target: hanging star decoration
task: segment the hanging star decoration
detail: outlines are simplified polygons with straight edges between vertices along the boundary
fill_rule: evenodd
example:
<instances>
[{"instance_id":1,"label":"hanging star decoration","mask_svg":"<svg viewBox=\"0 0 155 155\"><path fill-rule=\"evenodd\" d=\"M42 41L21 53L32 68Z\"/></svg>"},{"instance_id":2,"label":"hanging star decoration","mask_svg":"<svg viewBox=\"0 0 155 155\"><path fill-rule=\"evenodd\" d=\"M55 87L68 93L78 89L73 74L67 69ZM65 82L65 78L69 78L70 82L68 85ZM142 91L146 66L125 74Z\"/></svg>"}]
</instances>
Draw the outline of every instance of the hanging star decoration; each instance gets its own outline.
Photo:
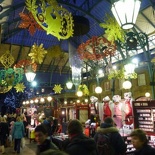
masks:
<instances>
[{"instance_id":1,"label":"hanging star decoration","mask_svg":"<svg viewBox=\"0 0 155 155\"><path fill-rule=\"evenodd\" d=\"M105 33L107 36L108 41L111 41L109 42L114 43L114 41L120 40L122 42L126 41L124 40L125 32L119 25L115 19L115 18L112 17L108 14L106 14L105 21L104 23L100 23L100 27L101 27L105 29L106 29L105 32Z\"/></svg>"},{"instance_id":2,"label":"hanging star decoration","mask_svg":"<svg viewBox=\"0 0 155 155\"><path fill-rule=\"evenodd\" d=\"M62 88L60 84L56 85L58 84L55 84L53 89L55 93L59 93L60 94L63 88Z\"/></svg>"},{"instance_id":3,"label":"hanging star decoration","mask_svg":"<svg viewBox=\"0 0 155 155\"><path fill-rule=\"evenodd\" d=\"M15 88L17 93L19 92L23 92L26 87L25 87L23 83L19 83L15 85L17 86L13 87Z\"/></svg>"},{"instance_id":4,"label":"hanging star decoration","mask_svg":"<svg viewBox=\"0 0 155 155\"><path fill-rule=\"evenodd\" d=\"M45 54L47 54L47 51L43 48L43 44L38 45L40 46L36 45L36 43L34 43L34 45L32 47L31 52L27 55L30 56L33 64L35 62L41 64L43 61L43 57L44 59Z\"/></svg>"}]
</instances>

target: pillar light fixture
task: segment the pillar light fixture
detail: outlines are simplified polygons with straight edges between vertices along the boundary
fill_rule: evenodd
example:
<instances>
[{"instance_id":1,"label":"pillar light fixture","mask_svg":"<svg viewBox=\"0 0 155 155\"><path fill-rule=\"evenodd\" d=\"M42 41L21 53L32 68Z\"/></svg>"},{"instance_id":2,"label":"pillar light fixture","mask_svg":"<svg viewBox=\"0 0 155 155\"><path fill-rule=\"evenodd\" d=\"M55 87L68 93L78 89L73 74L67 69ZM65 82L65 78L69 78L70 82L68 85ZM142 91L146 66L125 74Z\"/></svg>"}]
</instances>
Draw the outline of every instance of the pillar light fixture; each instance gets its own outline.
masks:
<instances>
[{"instance_id":1,"label":"pillar light fixture","mask_svg":"<svg viewBox=\"0 0 155 155\"><path fill-rule=\"evenodd\" d=\"M131 29L134 25L136 22L136 21L139 11L141 3L141 0L111 0L112 5L111 10L115 18L120 26L124 29Z\"/></svg>"},{"instance_id":2,"label":"pillar light fixture","mask_svg":"<svg viewBox=\"0 0 155 155\"><path fill-rule=\"evenodd\" d=\"M95 89L95 93L100 94L102 93L102 88L99 86L98 85Z\"/></svg>"},{"instance_id":3,"label":"pillar light fixture","mask_svg":"<svg viewBox=\"0 0 155 155\"><path fill-rule=\"evenodd\" d=\"M77 93L76 93L78 97L82 97L83 96L83 92L81 91L77 91Z\"/></svg>"},{"instance_id":4,"label":"pillar light fixture","mask_svg":"<svg viewBox=\"0 0 155 155\"><path fill-rule=\"evenodd\" d=\"M126 89L130 89L132 86L131 82L127 80L128 81L124 81L123 84L123 88Z\"/></svg>"}]
</instances>

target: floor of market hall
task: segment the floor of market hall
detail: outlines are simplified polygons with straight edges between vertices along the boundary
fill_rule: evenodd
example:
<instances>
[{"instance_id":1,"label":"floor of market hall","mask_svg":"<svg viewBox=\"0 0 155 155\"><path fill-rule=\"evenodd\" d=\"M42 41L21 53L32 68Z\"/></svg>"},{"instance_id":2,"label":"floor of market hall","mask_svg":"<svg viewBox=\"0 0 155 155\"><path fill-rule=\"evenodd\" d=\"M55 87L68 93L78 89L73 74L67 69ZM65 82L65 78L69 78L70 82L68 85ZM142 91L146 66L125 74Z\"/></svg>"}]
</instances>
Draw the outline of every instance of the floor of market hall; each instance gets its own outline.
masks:
<instances>
[{"instance_id":1,"label":"floor of market hall","mask_svg":"<svg viewBox=\"0 0 155 155\"><path fill-rule=\"evenodd\" d=\"M31 142L30 144L30 140L27 138L25 138L25 147L22 149L21 147L20 154L21 155L36 155L35 150L36 152L36 142L32 141ZM14 151L13 153L14 150L13 146L8 146L10 147L5 147L5 151L4 155L15 155ZM1 152L0 152L1 155L3 153Z\"/></svg>"}]
</instances>

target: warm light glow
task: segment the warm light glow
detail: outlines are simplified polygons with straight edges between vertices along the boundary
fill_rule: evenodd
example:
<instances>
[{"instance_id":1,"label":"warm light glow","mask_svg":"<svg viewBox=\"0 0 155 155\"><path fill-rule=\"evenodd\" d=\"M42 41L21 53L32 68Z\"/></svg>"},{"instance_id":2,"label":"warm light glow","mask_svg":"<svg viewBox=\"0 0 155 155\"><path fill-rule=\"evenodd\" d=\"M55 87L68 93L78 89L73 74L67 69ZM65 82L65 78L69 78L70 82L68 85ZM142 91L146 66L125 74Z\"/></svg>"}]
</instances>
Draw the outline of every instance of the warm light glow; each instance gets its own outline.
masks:
<instances>
[{"instance_id":1,"label":"warm light glow","mask_svg":"<svg viewBox=\"0 0 155 155\"><path fill-rule=\"evenodd\" d=\"M25 103L27 102L23 101L23 105L27 104Z\"/></svg>"},{"instance_id":2,"label":"warm light glow","mask_svg":"<svg viewBox=\"0 0 155 155\"><path fill-rule=\"evenodd\" d=\"M86 102L84 103L88 103L88 99L83 100Z\"/></svg>"},{"instance_id":3,"label":"warm light glow","mask_svg":"<svg viewBox=\"0 0 155 155\"><path fill-rule=\"evenodd\" d=\"M41 103L45 102L45 99L44 98L40 98L40 102L43 102Z\"/></svg>"},{"instance_id":4,"label":"warm light glow","mask_svg":"<svg viewBox=\"0 0 155 155\"><path fill-rule=\"evenodd\" d=\"M132 85L130 81L124 81L123 84L123 88L125 89L129 89L133 86Z\"/></svg>"},{"instance_id":5,"label":"warm light glow","mask_svg":"<svg viewBox=\"0 0 155 155\"><path fill-rule=\"evenodd\" d=\"M145 97L148 97L146 98L150 97L150 93L148 92L146 92L145 95Z\"/></svg>"},{"instance_id":6,"label":"warm light glow","mask_svg":"<svg viewBox=\"0 0 155 155\"><path fill-rule=\"evenodd\" d=\"M33 104L35 102L32 100L30 100L30 103Z\"/></svg>"},{"instance_id":7,"label":"warm light glow","mask_svg":"<svg viewBox=\"0 0 155 155\"><path fill-rule=\"evenodd\" d=\"M66 84L67 89L71 89L73 85L74 84L70 81L69 80Z\"/></svg>"},{"instance_id":8,"label":"warm light glow","mask_svg":"<svg viewBox=\"0 0 155 155\"><path fill-rule=\"evenodd\" d=\"M26 104L29 104L29 101L27 99Z\"/></svg>"},{"instance_id":9,"label":"warm light glow","mask_svg":"<svg viewBox=\"0 0 155 155\"><path fill-rule=\"evenodd\" d=\"M36 98L34 102L37 103L40 101L37 99Z\"/></svg>"},{"instance_id":10,"label":"warm light glow","mask_svg":"<svg viewBox=\"0 0 155 155\"><path fill-rule=\"evenodd\" d=\"M48 96L47 99L49 102L53 99L52 98L51 96Z\"/></svg>"},{"instance_id":11,"label":"warm light glow","mask_svg":"<svg viewBox=\"0 0 155 155\"><path fill-rule=\"evenodd\" d=\"M67 101L65 99L64 104L67 104Z\"/></svg>"},{"instance_id":12,"label":"warm light glow","mask_svg":"<svg viewBox=\"0 0 155 155\"><path fill-rule=\"evenodd\" d=\"M62 111L62 115L66 114L64 113L66 112Z\"/></svg>"},{"instance_id":13,"label":"warm light glow","mask_svg":"<svg viewBox=\"0 0 155 155\"><path fill-rule=\"evenodd\" d=\"M99 86L98 86L95 88L95 92L98 94L102 93L102 88Z\"/></svg>"},{"instance_id":14,"label":"warm light glow","mask_svg":"<svg viewBox=\"0 0 155 155\"><path fill-rule=\"evenodd\" d=\"M26 78L28 82L32 82L34 79L36 75L36 73L32 72L27 72L25 73L26 77Z\"/></svg>"},{"instance_id":15,"label":"warm light glow","mask_svg":"<svg viewBox=\"0 0 155 155\"><path fill-rule=\"evenodd\" d=\"M83 96L83 92L81 91L77 91L77 96L79 97Z\"/></svg>"},{"instance_id":16,"label":"warm light glow","mask_svg":"<svg viewBox=\"0 0 155 155\"><path fill-rule=\"evenodd\" d=\"M80 100L77 100L77 103L80 103Z\"/></svg>"},{"instance_id":17,"label":"warm light glow","mask_svg":"<svg viewBox=\"0 0 155 155\"><path fill-rule=\"evenodd\" d=\"M123 29L131 29L136 22L136 21L140 7L141 1L139 0L112 0L112 6L111 10L115 18L119 24Z\"/></svg>"}]
</instances>

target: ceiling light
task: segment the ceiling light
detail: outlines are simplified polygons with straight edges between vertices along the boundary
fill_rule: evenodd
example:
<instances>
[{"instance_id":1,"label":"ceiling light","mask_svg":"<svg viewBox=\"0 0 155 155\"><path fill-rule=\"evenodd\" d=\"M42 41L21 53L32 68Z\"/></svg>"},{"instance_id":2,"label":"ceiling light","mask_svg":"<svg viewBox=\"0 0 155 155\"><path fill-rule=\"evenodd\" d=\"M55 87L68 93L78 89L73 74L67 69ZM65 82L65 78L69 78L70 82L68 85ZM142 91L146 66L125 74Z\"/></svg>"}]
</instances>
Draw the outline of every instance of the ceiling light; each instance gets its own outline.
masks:
<instances>
[{"instance_id":1,"label":"ceiling light","mask_svg":"<svg viewBox=\"0 0 155 155\"><path fill-rule=\"evenodd\" d=\"M30 84L34 87L38 86L37 85L37 82L35 81L34 81Z\"/></svg>"},{"instance_id":2,"label":"ceiling light","mask_svg":"<svg viewBox=\"0 0 155 155\"><path fill-rule=\"evenodd\" d=\"M112 4L112 6L111 10L115 18L119 24L123 29L131 29L136 22L136 21L138 14L140 8L141 0L111 0Z\"/></svg>"}]
</instances>

